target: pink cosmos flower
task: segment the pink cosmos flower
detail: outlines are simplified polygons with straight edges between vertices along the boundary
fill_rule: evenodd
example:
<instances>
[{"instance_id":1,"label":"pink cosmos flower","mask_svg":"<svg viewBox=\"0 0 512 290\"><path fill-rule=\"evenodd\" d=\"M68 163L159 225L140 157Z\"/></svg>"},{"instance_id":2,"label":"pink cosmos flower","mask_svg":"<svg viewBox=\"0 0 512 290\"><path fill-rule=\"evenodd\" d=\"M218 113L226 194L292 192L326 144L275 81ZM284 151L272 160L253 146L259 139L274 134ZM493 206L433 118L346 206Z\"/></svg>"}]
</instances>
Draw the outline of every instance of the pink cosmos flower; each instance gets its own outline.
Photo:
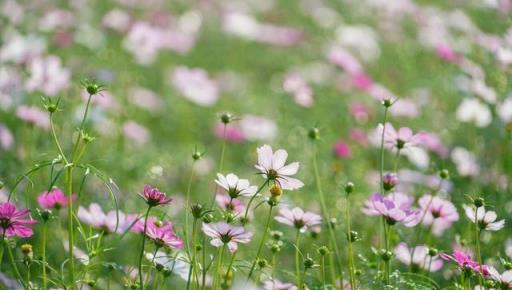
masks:
<instances>
[{"instance_id":1,"label":"pink cosmos flower","mask_svg":"<svg viewBox=\"0 0 512 290\"><path fill-rule=\"evenodd\" d=\"M173 199L170 197L166 199L166 193L159 191L159 189L155 187L149 185L145 185L144 188L143 194L140 194L144 199L146 202L150 207L162 205L166 205L171 203Z\"/></svg>"},{"instance_id":2,"label":"pink cosmos flower","mask_svg":"<svg viewBox=\"0 0 512 290\"><path fill-rule=\"evenodd\" d=\"M453 254L449 255L445 253L441 253L440 256L442 259L455 262L462 269L468 269L478 273L479 271L480 273L480 267L478 262L473 260L471 256L463 252L458 250L454 250ZM484 274L487 270L488 272L487 267L486 265L482 266Z\"/></svg>"},{"instance_id":3,"label":"pink cosmos flower","mask_svg":"<svg viewBox=\"0 0 512 290\"><path fill-rule=\"evenodd\" d=\"M367 146L368 144L368 137L366 133L362 129L356 128L352 128L349 133L350 139L356 142L360 145L363 146Z\"/></svg>"},{"instance_id":4,"label":"pink cosmos flower","mask_svg":"<svg viewBox=\"0 0 512 290\"><path fill-rule=\"evenodd\" d=\"M128 230L136 220L136 215L132 215L126 214L120 211L116 212L114 209L105 214L99 204L95 203L91 203L87 209L79 205L77 216L80 220L82 222L91 226L91 227L105 231L107 233L116 233L121 234Z\"/></svg>"},{"instance_id":5,"label":"pink cosmos flower","mask_svg":"<svg viewBox=\"0 0 512 290\"><path fill-rule=\"evenodd\" d=\"M322 221L322 216L309 212L304 212L301 208L296 207L292 209L284 208L280 209L279 215L274 218L279 222L286 225L293 226L299 230L304 231L311 227L316 225L320 225Z\"/></svg>"},{"instance_id":6,"label":"pink cosmos flower","mask_svg":"<svg viewBox=\"0 0 512 290\"><path fill-rule=\"evenodd\" d=\"M29 225L36 224L37 221L30 219L23 219L22 217L30 213L28 209L21 210L17 210L15 205L9 202L5 202L0 204L0 228L2 236L11 237L15 236L23 238L29 237L33 235L33 232Z\"/></svg>"},{"instance_id":7,"label":"pink cosmos flower","mask_svg":"<svg viewBox=\"0 0 512 290\"><path fill-rule=\"evenodd\" d=\"M486 211L484 207L480 207L475 209L473 206L463 205L464 210L466 215L470 220L470 221L474 223L476 222L480 228L480 229L492 231L497 231L503 228L505 224L505 220L496 221L497 216L496 212L492 211Z\"/></svg>"},{"instance_id":8,"label":"pink cosmos flower","mask_svg":"<svg viewBox=\"0 0 512 290\"><path fill-rule=\"evenodd\" d=\"M258 157L258 164L255 166L267 180L274 181L278 183L283 190L294 190L300 188L304 185L300 180L289 177L298 173L299 165L297 161L290 164L286 165L285 164L288 154L285 150L281 149L278 150L274 153L272 149L269 145L264 145L257 149Z\"/></svg>"},{"instance_id":9,"label":"pink cosmos flower","mask_svg":"<svg viewBox=\"0 0 512 290\"><path fill-rule=\"evenodd\" d=\"M342 140L341 139L337 141L336 142L333 147L333 150L337 157L346 158L350 157L352 153L350 148L348 144Z\"/></svg>"},{"instance_id":10,"label":"pink cosmos flower","mask_svg":"<svg viewBox=\"0 0 512 290\"><path fill-rule=\"evenodd\" d=\"M8 128L8 127L0 123L0 148L7 150L11 149L14 144L14 138L11 132Z\"/></svg>"},{"instance_id":11,"label":"pink cosmos flower","mask_svg":"<svg viewBox=\"0 0 512 290\"><path fill-rule=\"evenodd\" d=\"M135 142L137 146L138 145L143 145L149 140L150 136L148 129L147 129L141 125L133 121L129 121L124 123L123 128L123 132L126 138L131 140Z\"/></svg>"},{"instance_id":12,"label":"pink cosmos flower","mask_svg":"<svg viewBox=\"0 0 512 290\"><path fill-rule=\"evenodd\" d=\"M236 251L238 247L238 243L249 243L253 234L245 231L244 227L236 227L231 225L224 222L220 222L218 223L207 224L203 223L202 229L204 233L208 236L214 238L209 242L216 247L220 247L226 245L231 253Z\"/></svg>"},{"instance_id":13,"label":"pink cosmos flower","mask_svg":"<svg viewBox=\"0 0 512 290\"><path fill-rule=\"evenodd\" d=\"M351 84L356 88L363 91L367 91L372 87L374 83L371 77L369 76L364 72L357 72L359 73L352 74L351 77Z\"/></svg>"},{"instance_id":14,"label":"pink cosmos flower","mask_svg":"<svg viewBox=\"0 0 512 290\"><path fill-rule=\"evenodd\" d=\"M453 49L446 45L438 45L436 48L436 52L439 57L440 58L444 60L449 62L456 63L460 61L460 57Z\"/></svg>"},{"instance_id":15,"label":"pink cosmos flower","mask_svg":"<svg viewBox=\"0 0 512 290\"><path fill-rule=\"evenodd\" d=\"M414 198L398 192L393 192L384 197L379 193L374 193L371 198L363 203L366 205L362 208L362 212L370 216L383 216L388 223L392 225L398 222L403 224L407 227L414 227L418 222L419 211L411 209L411 206L414 201Z\"/></svg>"},{"instance_id":16,"label":"pink cosmos flower","mask_svg":"<svg viewBox=\"0 0 512 290\"><path fill-rule=\"evenodd\" d=\"M253 115L243 115L238 123L241 131L245 139L253 141L256 140L272 140L276 138L278 134L278 127L274 120L259 116Z\"/></svg>"},{"instance_id":17,"label":"pink cosmos flower","mask_svg":"<svg viewBox=\"0 0 512 290\"><path fill-rule=\"evenodd\" d=\"M313 92L310 86L308 85L303 77L297 73L292 72L287 74L283 82L283 88L285 92L293 96L296 103L301 106L306 107L311 107L313 104Z\"/></svg>"},{"instance_id":18,"label":"pink cosmos flower","mask_svg":"<svg viewBox=\"0 0 512 290\"><path fill-rule=\"evenodd\" d=\"M30 77L27 81L26 86L27 90L32 91L38 90L49 96L55 96L69 85L71 77L71 72L67 69L62 67L61 59L54 55L43 58L37 58L31 61L29 67Z\"/></svg>"},{"instance_id":19,"label":"pink cosmos flower","mask_svg":"<svg viewBox=\"0 0 512 290\"><path fill-rule=\"evenodd\" d=\"M159 96L154 92L146 88L142 87L131 87L128 92L128 98L131 103L139 107L149 111L155 111L162 108L163 103Z\"/></svg>"},{"instance_id":20,"label":"pink cosmos flower","mask_svg":"<svg viewBox=\"0 0 512 290\"><path fill-rule=\"evenodd\" d=\"M410 128L402 127L397 131L395 129L390 123L386 123L385 126L379 124L377 131L379 136L383 135L381 134L384 129L384 145L390 149L394 150L398 149L400 150L404 149L408 147L415 146L422 144L423 136L422 132L415 134L413 132Z\"/></svg>"},{"instance_id":21,"label":"pink cosmos flower","mask_svg":"<svg viewBox=\"0 0 512 290\"><path fill-rule=\"evenodd\" d=\"M182 249L184 245L184 242L174 234L172 223L166 222L162 224L148 221L146 229L146 236L152 240L158 247L162 247L166 246L171 248Z\"/></svg>"},{"instance_id":22,"label":"pink cosmos flower","mask_svg":"<svg viewBox=\"0 0 512 290\"><path fill-rule=\"evenodd\" d=\"M28 106L24 106L22 105L17 108L16 112L16 116L26 122L47 130L50 128L50 123L48 113L45 112L36 107Z\"/></svg>"},{"instance_id":23,"label":"pink cosmos flower","mask_svg":"<svg viewBox=\"0 0 512 290\"><path fill-rule=\"evenodd\" d=\"M275 279L273 280L271 280L265 281L263 285L264 289L265 290L298 290L298 289L294 284L290 283L285 283Z\"/></svg>"},{"instance_id":24,"label":"pink cosmos flower","mask_svg":"<svg viewBox=\"0 0 512 290\"><path fill-rule=\"evenodd\" d=\"M225 190L232 199L236 198L240 196L253 196L257 190L257 186L251 186L247 179L240 179L236 174L230 173L225 176L217 172L217 178L215 181L219 186Z\"/></svg>"},{"instance_id":25,"label":"pink cosmos flower","mask_svg":"<svg viewBox=\"0 0 512 290\"><path fill-rule=\"evenodd\" d=\"M238 199L234 199L229 196L230 195L224 194L217 194L216 197L216 202L219 207L224 211L231 212L237 215L243 214L245 211L246 207L242 201Z\"/></svg>"},{"instance_id":26,"label":"pink cosmos flower","mask_svg":"<svg viewBox=\"0 0 512 290\"><path fill-rule=\"evenodd\" d=\"M393 189L398 183L398 177L396 173L389 172L385 174L384 173L382 183L383 181L383 188L387 191L389 191Z\"/></svg>"},{"instance_id":27,"label":"pink cosmos flower","mask_svg":"<svg viewBox=\"0 0 512 290\"><path fill-rule=\"evenodd\" d=\"M443 199L439 197L430 195L425 195L420 198L418 202L420 207L420 215L423 219L422 224L431 227L433 235L440 236L444 233L444 231L451 227L452 224L459 219L456 207L449 201Z\"/></svg>"},{"instance_id":28,"label":"pink cosmos flower","mask_svg":"<svg viewBox=\"0 0 512 290\"><path fill-rule=\"evenodd\" d=\"M245 136L241 129L239 127L232 124L224 125L224 124L219 122L215 125L214 129L214 133L216 137L222 139L224 138L229 141L233 143L241 143L245 141Z\"/></svg>"},{"instance_id":29,"label":"pink cosmos flower","mask_svg":"<svg viewBox=\"0 0 512 290\"><path fill-rule=\"evenodd\" d=\"M219 88L217 82L209 78L208 74L205 70L198 68L189 68L181 66L175 69L171 77L171 83L178 92L180 94L192 102L202 106L212 106L217 102L219 95Z\"/></svg>"},{"instance_id":30,"label":"pink cosmos flower","mask_svg":"<svg viewBox=\"0 0 512 290\"><path fill-rule=\"evenodd\" d=\"M38 197L38 202L41 207L47 209L58 209L67 207L69 201L68 198L61 189L57 188L53 188L50 192L45 192L41 193ZM77 196L74 193L71 199L76 200Z\"/></svg>"},{"instance_id":31,"label":"pink cosmos flower","mask_svg":"<svg viewBox=\"0 0 512 290\"><path fill-rule=\"evenodd\" d=\"M349 109L351 114L357 121L362 122L366 122L370 116L370 112L368 108L367 108L365 104L358 102L356 102L351 104Z\"/></svg>"},{"instance_id":32,"label":"pink cosmos flower","mask_svg":"<svg viewBox=\"0 0 512 290\"><path fill-rule=\"evenodd\" d=\"M443 265L443 260L438 256L430 256L428 247L423 245L416 246L414 250L414 256L411 260L412 250L406 244L402 242L395 248L394 252L397 259L398 260L408 266L412 265L431 272L435 272L441 269Z\"/></svg>"}]
</instances>

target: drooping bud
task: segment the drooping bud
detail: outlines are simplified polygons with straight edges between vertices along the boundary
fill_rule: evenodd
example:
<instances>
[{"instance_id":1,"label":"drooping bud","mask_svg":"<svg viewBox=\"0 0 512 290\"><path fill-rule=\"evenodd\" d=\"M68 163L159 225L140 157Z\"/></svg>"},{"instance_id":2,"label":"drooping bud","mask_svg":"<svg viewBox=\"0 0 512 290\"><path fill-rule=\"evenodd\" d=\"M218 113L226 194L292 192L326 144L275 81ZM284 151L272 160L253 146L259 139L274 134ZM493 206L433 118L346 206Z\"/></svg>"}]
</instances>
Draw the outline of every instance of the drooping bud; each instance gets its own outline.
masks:
<instances>
[{"instance_id":1,"label":"drooping bud","mask_svg":"<svg viewBox=\"0 0 512 290\"><path fill-rule=\"evenodd\" d=\"M394 173L386 173L383 177L383 187L386 191L390 191L391 190L397 185L398 181L397 175Z\"/></svg>"}]
</instances>

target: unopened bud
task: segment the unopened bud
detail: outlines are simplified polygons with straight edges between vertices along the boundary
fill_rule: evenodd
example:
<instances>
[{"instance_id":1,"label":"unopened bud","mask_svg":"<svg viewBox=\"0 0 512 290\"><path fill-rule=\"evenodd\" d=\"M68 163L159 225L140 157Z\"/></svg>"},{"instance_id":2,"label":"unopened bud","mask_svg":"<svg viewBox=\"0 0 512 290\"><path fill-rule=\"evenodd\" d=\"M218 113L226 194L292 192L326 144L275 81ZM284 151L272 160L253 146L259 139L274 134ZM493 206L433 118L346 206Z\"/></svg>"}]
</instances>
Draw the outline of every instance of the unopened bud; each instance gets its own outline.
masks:
<instances>
[{"instance_id":1,"label":"unopened bud","mask_svg":"<svg viewBox=\"0 0 512 290\"><path fill-rule=\"evenodd\" d=\"M350 182L347 182L345 186L345 191L347 194L351 194L353 192L355 185L354 187L354 183Z\"/></svg>"},{"instance_id":2,"label":"unopened bud","mask_svg":"<svg viewBox=\"0 0 512 290\"><path fill-rule=\"evenodd\" d=\"M313 128L311 129L310 129L308 133L308 137L313 140L317 140L320 139L320 132L318 128Z\"/></svg>"}]
</instances>

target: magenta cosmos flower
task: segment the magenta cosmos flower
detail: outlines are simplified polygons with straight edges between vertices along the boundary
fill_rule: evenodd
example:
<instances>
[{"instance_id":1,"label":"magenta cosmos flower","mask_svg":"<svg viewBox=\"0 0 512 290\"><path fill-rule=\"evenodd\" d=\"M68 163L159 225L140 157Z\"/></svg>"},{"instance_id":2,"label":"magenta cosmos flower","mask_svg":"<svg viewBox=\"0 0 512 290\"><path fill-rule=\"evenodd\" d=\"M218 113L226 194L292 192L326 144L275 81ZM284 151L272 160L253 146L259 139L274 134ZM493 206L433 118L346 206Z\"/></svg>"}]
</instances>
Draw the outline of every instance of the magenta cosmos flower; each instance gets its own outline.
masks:
<instances>
[{"instance_id":1,"label":"magenta cosmos flower","mask_svg":"<svg viewBox=\"0 0 512 290\"><path fill-rule=\"evenodd\" d=\"M415 247L414 251L408 247L405 243L401 242L395 249L394 252L397 259L398 260L408 266L412 265L415 267L432 272L435 272L441 269L443 265L443 261L438 255L430 256L428 247L421 245ZM411 257L413 252L415 256Z\"/></svg>"},{"instance_id":2,"label":"magenta cosmos flower","mask_svg":"<svg viewBox=\"0 0 512 290\"><path fill-rule=\"evenodd\" d=\"M115 210L112 210L107 213L104 213L101 207L96 203L91 203L88 209L81 206L78 209L77 215L80 221L91 226L91 227L105 231L107 233L123 233L129 229L136 220L136 215L125 214L120 211L116 212Z\"/></svg>"},{"instance_id":3,"label":"magenta cosmos flower","mask_svg":"<svg viewBox=\"0 0 512 290\"><path fill-rule=\"evenodd\" d=\"M285 283L275 279L273 280L265 281L263 285L264 289L265 290L298 290L298 289L294 284L290 283Z\"/></svg>"},{"instance_id":4,"label":"magenta cosmos flower","mask_svg":"<svg viewBox=\"0 0 512 290\"><path fill-rule=\"evenodd\" d=\"M59 209L64 208L68 206L69 199L68 198L61 189L57 188L53 188L50 192L45 192L41 193L38 197L38 202L41 207L47 209ZM73 201L76 200L76 194L73 194L72 197Z\"/></svg>"},{"instance_id":5,"label":"magenta cosmos flower","mask_svg":"<svg viewBox=\"0 0 512 290\"><path fill-rule=\"evenodd\" d=\"M182 249L185 243L178 237L176 235L173 230L173 226L171 222L157 223L152 222L147 224L146 231L146 236L154 242L157 247L168 247L173 248Z\"/></svg>"},{"instance_id":6,"label":"magenta cosmos flower","mask_svg":"<svg viewBox=\"0 0 512 290\"><path fill-rule=\"evenodd\" d=\"M462 251L456 250L455 249L452 255L451 255L443 253L440 254L440 257L445 260L454 262L463 270L470 270L479 273L480 271L480 267L478 262L473 260L471 256L468 254ZM487 273L488 275L488 267L484 265L482 266L483 270L482 273Z\"/></svg>"},{"instance_id":7,"label":"magenta cosmos flower","mask_svg":"<svg viewBox=\"0 0 512 290\"><path fill-rule=\"evenodd\" d=\"M420 207L420 217L423 217L422 223L423 225L431 227L432 233L437 236L439 236L443 234L445 230L449 229L455 221L457 221L459 218L456 207L449 201L443 199L439 197L430 195L425 195L420 198L418 202Z\"/></svg>"},{"instance_id":8,"label":"magenta cosmos flower","mask_svg":"<svg viewBox=\"0 0 512 290\"><path fill-rule=\"evenodd\" d=\"M322 220L322 216L309 212L304 212L301 208L296 207L291 210L287 208L283 208L279 210L279 215L274 218L279 222L286 225L293 226L299 230L304 231L313 226L321 224Z\"/></svg>"},{"instance_id":9,"label":"magenta cosmos flower","mask_svg":"<svg viewBox=\"0 0 512 290\"><path fill-rule=\"evenodd\" d=\"M216 182L220 187L224 189L231 198L236 198L240 196L253 196L257 190L257 186L251 186L247 179L240 179L236 174L230 173L225 176L219 173L218 172Z\"/></svg>"},{"instance_id":10,"label":"magenta cosmos flower","mask_svg":"<svg viewBox=\"0 0 512 290\"><path fill-rule=\"evenodd\" d=\"M236 251L238 247L238 243L247 243L251 241L252 233L245 231L244 227L236 227L231 225L224 222L208 224L203 223L202 229L204 233L208 236L213 238L210 243L216 247L220 247L226 244L228 248L231 253Z\"/></svg>"},{"instance_id":11,"label":"magenta cosmos flower","mask_svg":"<svg viewBox=\"0 0 512 290\"><path fill-rule=\"evenodd\" d=\"M15 236L24 238L32 236L34 231L28 226L37 223L35 220L29 219L23 219L22 217L30 213L28 209L21 210L17 210L15 204L8 202L4 203L0 203L0 228L2 232L2 236L10 237Z\"/></svg>"},{"instance_id":12,"label":"magenta cosmos flower","mask_svg":"<svg viewBox=\"0 0 512 290\"><path fill-rule=\"evenodd\" d=\"M497 217L496 212L492 211L486 211L484 207L479 207L475 209L473 206L463 205L464 210L466 215L472 223L477 223L480 229L485 230L493 231L497 231L503 228L505 224L505 220L496 221Z\"/></svg>"},{"instance_id":13,"label":"magenta cosmos flower","mask_svg":"<svg viewBox=\"0 0 512 290\"><path fill-rule=\"evenodd\" d=\"M418 219L419 211L411 209L411 206L414 201L414 198L398 192L393 192L384 197L379 193L374 193L370 199L365 202L362 212L370 216L383 216L390 225L401 223L408 227L414 226L419 222Z\"/></svg>"},{"instance_id":14,"label":"magenta cosmos flower","mask_svg":"<svg viewBox=\"0 0 512 290\"><path fill-rule=\"evenodd\" d=\"M377 131L380 137L382 134L383 129L384 131L384 145L388 148L392 150L400 150L408 148L408 147L420 145L422 143L423 135L424 133L421 132L413 135L413 131L407 127L402 127L397 130L389 123L384 124L386 125L379 124Z\"/></svg>"},{"instance_id":15,"label":"magenta cosmos flower","mask_svg":"<svg viewBox=\"0 0 512 290\"><path fill-rule=\"evenodd\" d=\"M149 185L145 185L143 194L141 195L149 206L151 207L156 206L169 204L174 200L170 197L166 199L166 193L159 191L159 189L155 187Z\"/></svg>"},{"instance_id":16,"label":"magenta cosmos flower","mask_svg":"<svg viewBox=\"0 0 512 290\"><path fill-rule=\"evenodd\" d=\"M264 145L257 149L258 159L258 164L255 166L267 180L276 182L285 190L294 190L300 188L304 185L300 180L289 177L297 174L299 167L299 163L295 162L285 165L288 155L286 151L281 148L274 153L272 149L269 145Z\"/></svg>"}]
</instances>

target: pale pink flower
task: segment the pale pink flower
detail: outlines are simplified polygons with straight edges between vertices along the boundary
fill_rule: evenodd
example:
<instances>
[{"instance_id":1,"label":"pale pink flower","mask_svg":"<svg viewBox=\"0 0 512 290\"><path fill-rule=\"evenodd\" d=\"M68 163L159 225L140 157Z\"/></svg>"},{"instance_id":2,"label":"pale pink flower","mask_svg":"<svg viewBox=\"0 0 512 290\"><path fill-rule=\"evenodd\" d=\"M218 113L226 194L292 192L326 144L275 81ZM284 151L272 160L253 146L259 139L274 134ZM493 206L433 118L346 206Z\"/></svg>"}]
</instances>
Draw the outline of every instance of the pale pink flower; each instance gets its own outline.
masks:
<instances>
[{"instance_id":1,"label":"pale pink flower","mask_svg":"<svg viewBox=\"0 0 512 290\"><path fill-rule=\"evenodd\" d=\"M205 70L198 68L189 68L182 66L175 69L171 77L171 82L175 89L184 97L196 104L203 106L211 106L215 104L219 97L219 88L217 82L209 78L208 74Z\"/></svg>"},{"instance_id":2,"label":"pale pink flower","mask_svg":"<svg viewBox=\"0 0 512 290\"><path fill-rule=\"evenodd\" d=\"M217 178L215 181L219 186L225 190L228 195L232 198L236 198L240 196L253 196L257 190L257 186L251 186L247 179L240 179L236 174L230 173L225 176L217 172Z\"/></svg>"},{"instance_id":3,"label":"pale pink flower","mask_svg":"<svg viewBox=\"0 0 512 290\"><path fill-rule=\"evenodd\" d=\"M365 71L359 61L348 51L340 47L334 47L330 49L328 54L328 58L331 63L339 67L351 75L363 72Z\"/></svg>"},{"instance_id":4,"label":"pale pink flower","mask_svg":"<svg viewBox=\"0 0 512 290\"><path fill-rule=\"evenodd\" d=\"M33 60L39 58L42 53L46 50L46 44L43 38L38 36L32 35L24 36L15 34L7 39L5 41L0 49L0 61L14 62L18 64L22 64L29 63Z\"/></svg>"},{"instance_id":5,"label":"pale pink flower","mask_svg":"<svg viewBox=\"0 0 512 290\"><path fill-rule=\"evenodd\" d=\"M220 209L227 212L231 212L235 214L237 216L242 214L245 212L246 208L245 204L239 199L234 199L229 196L230 195L224 194L217 194L216 197L216 202Z\"/></svg>"},{"instance_id":6,"label":"pale pink flower","mask_svg":"<svg viewBox=\"0 0 512 290\"><path fill-rule=\"evenodd\" d=\"M283 88L285 92L293 96L296 103L301 106L306 107L311 107L313 104L313 92L310 86L306 82L304 78L298 73L291 72L287 74L283 82Z\"/></svg>"},{"instance_id":7,"label":"pale pink flower","mask_svg":"<svg viewBox=\"0 0 512 290\"><path fill-rule=\"evenodd\" d=\"M126 214L120 211L111 210L107 213L103 212L103 211L100 205L96 203L91 203L87 209L79 205L77 216L81 222L86 224L96 229L102 230L108 233L116 233L121 234L128 230L136 220L136 215L132 215Z\"/></svg>"},{"instance_id":8,"label":"pale pink flower","mask_svg":"<svg viewBox=\"0 0 512 290\"><path fill-rule=\"evenodd\" d=\"M276 279L272 280L265 281L263 285L264 289L265 290L298 290L298 288L294 285L295 284L282 282Z\"/></svg>"},{"instance_id":9,"label":"pale pink flower","mask_svg":"<svg viewBox=\"0 0 512 290\"><path fill-rule=\"evenodd\" d=\"M210 242L212 246L219 247L226 245L231 253L236 251L238 247L238 243L249 243L252 237L252 233L246 232L243 227L239 227L233 226L224 222L217 223L213 223L209 224L203 223L202 229L204 233L208 236L213 238Z\"/></svg>"},{"instance_id":10,"label":"pale pink flower","mask_svg":"<svg viewBox=\"0 0 512 290\"><path fill-rule=\"evenodd\" d=\"M0 148L7 150L11 149L14 144L14 137L8 127L0 123Z\"/></svg>"},{"instance_id":11,"label":"pale pink flower","mask_svg":"<svg viewBox=\"0 0 512 290\"><path fill-rule=\"evenodd\" d=\"M40 109L36 107L30 106L26 106L22 105L17 108L16 112L16 116L26 122L44 129L47 130L50 128L50 122L48 114Z\"/></svg>"},{"instance_id":12,"label":"pale pink flower","mask_svg":"<svg viewBox=\"0 0 512 290\"><path fill-rule=\"evenodd\" d=\"M241 131L244 136L247 140L254 141L261 140L268 141L272 140L276 138L278 134L278 127L276 123L272 120L261 116L251 115L243 115L238 123Z\"/></svg>"},{"instance_id":13,"label":"pale pink flower","mask_svg":"<svg viewBox=\"0 0 512 290\"><path fill-rule=\"evenodd\" d=\"M26 238L32 236L33 232L29 225L37 224L37 221L30 219L23 219L22 217L29 214L31 212L27 209L21 210L17 210L15 205L9 202L0 203L0 230L2 235L8 237L16 237Z\"/></svg>"},{"instance_id":14,"label":"pale pink flower","mask_svg":"<svg viewBox=\"0 0 512 290\"><path fill-rule=\"evenodd\" d=\"M29 70L30 76L26 83L26 89L29 91L39 91L49 96L54 96L56 95L69 86L71 78L71 73L69 69L63 67L62 64L61 59L56 56L51 55L44 58L36 58L31 61L29 65Z\"/></svg>"},{"instance_id":15,"label":"pale pink flower","mask_svg":"<svg viewBox=\"0 0 512 290\"><path fill-rule=\"evenodd\" d=\"M149 65L155 60L161 48L161 34L159 30L148 23L140 21L133 24L130 29L123 42L124 48L134 56L137 62L142 65Z\"/></svg>"},{"instance_id":16,"label":"pale pink flower","mask_svg":"<svg viewBox=\"0 0 512 290\"><path fill-rule=\"evenodd\" d=\"M366 122L370 116L370 112L368 108L365 104L359 102L355 102L350 104L349 110L351 114L357 121L362 122Z\"/></svg>"},{"instance_id":17,"label":"pale pink flower","mask_svg":"<svg viewBox=\"0 0 512 290\"><path fill-rule=\"evenodd\" d=\"M368 137L366 133L366 132L361 129L357 128L351 128L349 132L350 139L358 143L359 145L366 146L368 145Z\"/></svg>"},{"instance_id":18,"label":"pale pink flower","mask_svg":"<svg viewBox=\"0 0 512 290\"><path fill-rule=\"evenodd\" d=\"M446 230L450 228L454 222L458 220L459 218L456 207L449 201L441 198L437 196L428 195L424 195L419 199L418 203L421 211L420 215L423 219L422 224L427 226L431 228L433 234L437 236L441 236L444 232Z\"/></svg>"},{"instance_id":19,"label":"pale pink flower","mask_svg":"<svg viewBox=\"0 0 512 290\"><path fill-rule=\"evenodd\" d=\"M38 202L41 207L47 209L59 209L67 207L69 202L68 196L64 194L64 193L61 189L57 188L53 188L50 192L45 192L41 193L38 197ZM74 193L71 199L76 200L77 196Z\"/></svg>"},{"instance_id":20,"label":"pale pink flower","mask_svg":"<svg viewBox=\"0 0 512 290\"><path fill-rule=\"evenodd\" d=\"M163 103L161 99L152 91L146 88L142 87L131 87L128 92L128 98L131 103L141 108L145 109L149 111L155 111L162 108Z\"/></svg>"},{"instance_id":21,"label":"pale pink flower","mask_svg":"<svg viewBox=\"0 0 512 290\"><path fill-rule=\"evenodd\" d=\"M458 63L460 61L460 57L452 48L447 45L438 45L436 48L436 52L439 57L444 60L450 62L454 63Z\"/></svg>"},{"instance_id":22,"label":"pale pink flower","mask_svg":"<svg viewBox=\"0 0 512 290\"><path fill-rule=\"evenodd\" d=\"M352 86L353 86L358 89L363 91L367 91L372 87L374 83L373 79L364 72L358 72L351 75L350 78Z\"/></svg>"},{"instance_id":23,"label":"pale pink flower","mask_svg":"<svg viewBox=\"0 0 512 290\"><path fill-rule=\"evenodd\" d=\"M102 21L102 25L107 28L111 29L118 32L126 32L129 28L131 20L131 18L129 14L122 10L116 9L112 9L114 10L110 10L107 14L105 14Z\"/></svg>"},{"instance_id":24,"label":"pale pink flower","mask_svg":"<svg viewBox=\"0 0 512 290\"><path fill-rule=\"evenodd\" d=\"M496 222L497 216L496 212L492 211L486 211L484 207L480 207L476 208L476 210L474 206L463 205L464 210L466 215L471 222L477 223L480 229L485 230L493 231L497 231L501 229L505 226L505 220L503 219Z\"/></svg>"},{"instance_id":25,"label":"pale pink flower","mask_svg":"<svg viewBox=\"0 0 512 290\"><path fill-rule=\"evenodd\" d=\"M386 123L385 126L379 124L377 131L379 136L381 136L384 129L384 145L388 148L394 150L400 150L405 149L409 147L416 146L422 144L423 136L422 132L415 134L413 132L410 128L406 127L402 127L397 130L389 123Z\"/></svg>"},{"instance_id":26,"label":"pale pink flower","mask_svg":"<svg viewBox=\"0 0 512 290\"><path fill-rule=\"evenodd\" d=\"M127 138L135 142L136 145L142 145L148 142L148 141L150 137L150 133L147 128L146 128L139 124L134 121L129 121L124 123L123 128L123 132L126 138Z\"/></svg>"},{"instance_id":27,"label":"pale pink flower","mask_svg":"<svg viewBox=\"0 0 512 290\"><path fill-rule=\"evenodd\" d=\"M429 256L429 249L427 246L421 245L415 247L414 251L407 246L408 245L402 242L395 248L394 252L397 260L403 263L408 266L412 265L420 268L427 271L435 272L441 269L443 265L443 260L438 256ZM414 253L414 256L411 260L412 253Z\"/></svg>"},{"instance_id":28,"label":"pale pink flower","mask_svg":"<svg viewBox=\"0 0 512 290\"><path fill-rule=\"evenodd\" d=\"M322 216L309 212L305 212L300 208L296 207L291 210L287 208L280 208L279 215L275 217L275 220L283 224L295 227L296 228L301 231L304 231L314 226L322 224Z\"/></svg>"},{"instance_id":29,"label":"pale pink flower","mask_svg":"<svg viewBox=\"0 0 512 290\"><path fill-rule=\"evenodd\" d=\"M241 129L237 126L231 123L226 125L222 123L218 122L217 124L216 122L214 129L214 133L217 138L224 138L229 141L235 143L241 143L245 141L245 137Z\"/></svg>"},{"instance_id":30,"label":"pale pink flower","mask_svg":"<svg viewBox=\"0 0 512 290\"><path fill-rule=\"evenodd\" d=\"M384 197L379 193L374 193L370 199L364 202L364 207L362 208L362 212L370 216L383 216L388 223L392 225L398 222L403 224L407 227L413 227L419 222L418 218L419 214L418 210L411 209L411 206L414 201L414 198L398 192L393 192Z\"/></svg>"},{"instance_id":31,"label":"pale pink flower","mask_svg":"<svg viewBox=\"0 0 512 290\"><path fill-rule=\"evenodd\" d=\"M491 279L497 282L502 288L500 289L512 289L512 270L508 270L504 272L501 274L493 267L488 267L489 277Z\"/></svg>"},{"instance_id":32,"label":"pale pink flower","mask_svg":"<svg viewBox=\"0 0 512 290\"><path fill-rule=\"evenodd\" d=\"M286 165L285 164L288 154L285 150L281 149L278 150L274 153L272 149L269 145L264 145L257 149L258 157L258 164L254 166L259 170L263 177L270 181L275 181L285 190L293 190L301 188L304 184L300 180L290 177L294 175L298 172L299 166L299 162L294 162L290 164Z\"/></svg>"}]
</instances>

